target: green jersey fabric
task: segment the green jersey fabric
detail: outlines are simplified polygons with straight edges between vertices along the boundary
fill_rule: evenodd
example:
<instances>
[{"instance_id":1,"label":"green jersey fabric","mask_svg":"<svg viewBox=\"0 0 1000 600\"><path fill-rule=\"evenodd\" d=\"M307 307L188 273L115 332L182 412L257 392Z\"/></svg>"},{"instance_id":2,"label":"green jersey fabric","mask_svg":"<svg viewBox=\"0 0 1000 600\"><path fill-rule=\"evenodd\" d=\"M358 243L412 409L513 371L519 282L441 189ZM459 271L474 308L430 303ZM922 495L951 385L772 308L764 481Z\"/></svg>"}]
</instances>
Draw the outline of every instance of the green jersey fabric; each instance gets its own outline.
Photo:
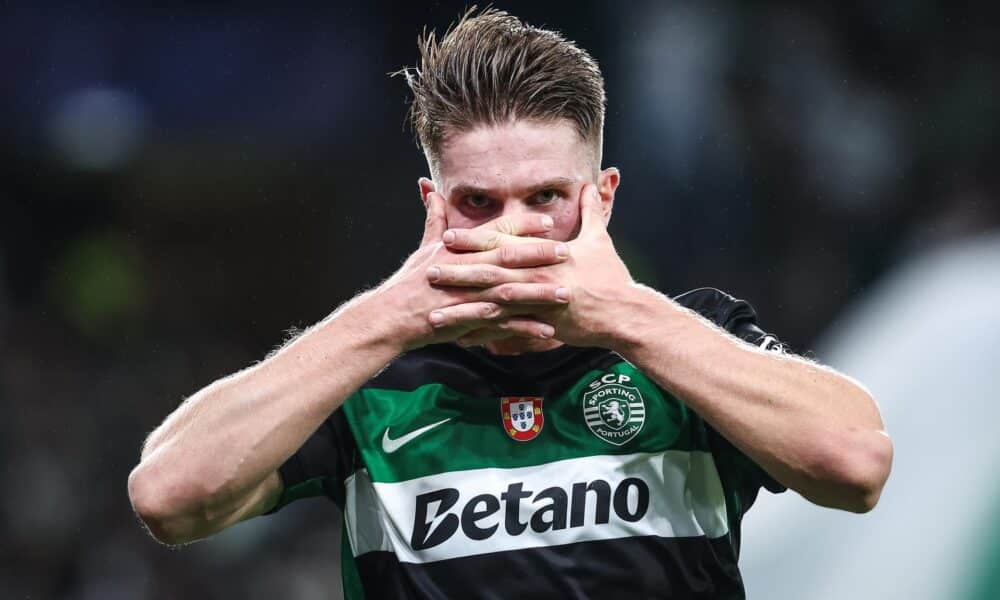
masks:
<instances>
[{"instance_id":1,"label":"green jersey fabric","mask_svg":"<svg viewBox=\"0 0 1000 600\"><path fill-rule=\"evenodd\" d=\"M607 349L564 346L545 352L506 357L444 343L404 354L349 398L280 469L285 489L275 510L300 497L327 496L344 510L343 577L347 598L588 597L743 598L745 594L737 565L741 520L762 486L777 493L785 489L687 406L622 357ZM750 305L709 287L674 298L746 342L782 352L782 345L759 328Z\"/></svg>"}]
</instances>

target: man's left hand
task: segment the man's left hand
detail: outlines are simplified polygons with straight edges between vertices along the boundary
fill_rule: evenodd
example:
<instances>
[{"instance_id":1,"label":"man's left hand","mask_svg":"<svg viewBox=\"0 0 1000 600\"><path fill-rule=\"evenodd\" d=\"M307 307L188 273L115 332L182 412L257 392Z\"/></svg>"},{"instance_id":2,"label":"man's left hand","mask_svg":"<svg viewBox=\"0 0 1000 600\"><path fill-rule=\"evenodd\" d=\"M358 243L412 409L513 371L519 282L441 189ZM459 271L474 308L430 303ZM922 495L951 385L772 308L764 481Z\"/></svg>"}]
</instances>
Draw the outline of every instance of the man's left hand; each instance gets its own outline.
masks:
<instances>
[{"instance_id":1,"label":"man's left hand","mask_svg":"<svg viewBox=\"0 0 1000 600\"><path fill-rule=\"evenodd\" d=\"M436 265L428 270L428 280L436 286L473 287L495 287L502 298L503 284L530 282L536 283L559 282L563 287L569 303L553 308L544 308L531 317L555 327L555 339L577 346L610 346L616 327L616 315L624 297L637 286L616 251L606 228L606 218L596 185L588 184L581 191L580 203L581 225L579 235L567 244L570 250L569 258L561 263L543 267L511 268L474 264L456 265L446 264ZM445 245L454 252L484 251L539 240L472 229L451 229L444 236ZM464 345L480 344L511 335L502 322L494 326L474 331L458 341ZM439 308L447 324L458 324L466 313L460 305Z\"/></svg>"}]
</instances>

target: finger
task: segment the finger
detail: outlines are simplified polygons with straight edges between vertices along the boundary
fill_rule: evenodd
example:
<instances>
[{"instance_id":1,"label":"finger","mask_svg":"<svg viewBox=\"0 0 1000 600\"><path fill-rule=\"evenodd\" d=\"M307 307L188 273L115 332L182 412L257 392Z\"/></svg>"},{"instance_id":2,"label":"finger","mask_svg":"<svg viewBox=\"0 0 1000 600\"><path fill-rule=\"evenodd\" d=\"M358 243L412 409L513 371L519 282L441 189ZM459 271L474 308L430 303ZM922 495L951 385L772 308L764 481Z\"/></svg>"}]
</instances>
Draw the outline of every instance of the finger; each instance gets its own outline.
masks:
<instances>
[{"instance_id":1,"label":"finger","mask_svg":"<svg viewBox=\"0 0 1000 600\"><path fill-rule=\"evenodd\" d=\"M550 265L563 262L569 257L570 250L568 245L564 243L551 241L501 246L489 251L457 255L459 264L491 264L508 268L520 268Z\"/></svg>"},{"instance_id":2,"label":"finger","mask_svg":"<svg viewBox=\"0 0 1000 600\"><path fill-rule=\"evenodd\" d=\"M555 330L549 325L534 319L519 317L514 317L499 322L492 326L473 330L456 340L459 345L464 347L482 345L490 342L514 337L546 339L551 338Z\"/></svg>"},{"instance_id":3,"label":"finger","mask_svg":"<svg viewBox=\"0 0 1000 600\"><path fill-rule=\"evenodd\" d=\"M474 229L450 229L444 232L442 239L444 243L449 249L457 251L488 251L504 245L538 243L541 238L512 235L489 229L476 228Z\"/></svg>"},{"instance_id":4,"label":"finger","mask_svg":"<svg viewBox=\"0 0 1000 600\"><path fill-rule=\"evenodd\" d=\"M555 333L554 327L547 323L534 319L526 317L512 317L497 323L496 328L502 331L506 331L511 332L520 337L527 337L545 339L553 337Z\"/></svg>"},{"instance_id":5,"label":"finger","mask_svg":"<svg viewBox=\"0 0 1000 600\"><path fill-rule=\"evenodd\" d=\"M565 304L569 302L570 292L568 288L553 284L513 283L506 283L482 291L480 300L503 304L525 304L540 305Z\"/></svg>"},{"instance_id":6,"label":"finger","mask_svg":"<svg viewBox=\"0 0 1000 600\"><path fill-rule=\"evenodd\" d=\"M478 324L486 324L492 321L498 320L501 316L503 309L495 303L481 302L469 302L433 310L428 316L428 320L434 328L443 328L461 324L470 327L474 327Z\"/></svg>"},{"instance_id":7,"label":"finger","mask_svg":"<svg viewBox=\"0 0 1000 600\"><path fill-rule=\"evenodd\" d=\"M544 308L531 305L510 305L504 306L491 302L474 301L440 308L433 311L428 315L428 320L435 329L456 326L466 327L472 329L487 326L510 317L530 314Z\"/></svg>"},{"instance_id":8,"label":"finger","mask_svg":"<svg viewBox=\"0 0 1000 600\"><path fill-rule=\"evenodd\" d=\"M531 269L509 269L489 264L446 264L431 266L427 272L428 280L431 284L444 286L486 288L506 283L542 283L544 278L539 270Z\"/></svg>"},{"instance_id":9,"label":"finger","mask_svg":"<svg viewBox=\"0 0 1000 600\"><path fill-rule=\"evenodd\" d=\"M444 198L435 192L429 192L426 196L425 206L426 208L426 217L424 231L421 243L421 247L441 241L444 233L447 227Z\"/></svg>"},{"instance_id":10,"label":"finger","mask_svg":"<svg viewBox=\"0 0 1000 600\"><path fill-rule=\"evenodd\" d=\"M519 236L545 233L553 228L554 222L551 216L537 213L522 213L513 215L504 215L477 227L476 229L498 232L513 236Z\"/></svg>"},{"instance_id":11,"label":"finger","mask_svg":"<svg viewBox=\"0 0 1000 600\"><path fill-rule=\"evenodd\" d=\"M580 202L581 224L581 234L596 231L606 231L607 224L606 220L605 209L598 190L594 184L587 184L581 192Z\"/></svg>"}]
</instances>

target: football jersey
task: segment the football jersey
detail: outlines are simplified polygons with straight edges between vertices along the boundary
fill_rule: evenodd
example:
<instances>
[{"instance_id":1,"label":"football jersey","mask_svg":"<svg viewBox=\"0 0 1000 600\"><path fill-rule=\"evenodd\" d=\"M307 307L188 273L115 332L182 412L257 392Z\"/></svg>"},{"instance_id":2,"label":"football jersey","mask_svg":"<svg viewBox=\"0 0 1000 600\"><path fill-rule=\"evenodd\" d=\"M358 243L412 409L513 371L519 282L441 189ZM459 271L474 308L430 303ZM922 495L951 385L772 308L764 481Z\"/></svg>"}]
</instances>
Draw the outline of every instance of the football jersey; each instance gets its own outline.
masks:
<instances>
[{"instance_id":1,"label":"football jersey","mask_svg":"<svg viewBox=\"0 0 1000 600\"><path fill-rule=\"evenodd\" d=\"M785 489L686 405L613 350L564 346L542 352L500 357L481 349L439 343L403 354L345 401L278 470L285 488L273 512L297 498L327 496L343 510L342 569L345 598L741 598L745 596L738 565L741 520L762 486L776 493ZM752 306L715 289L701 288L673 299L751 344L781 351L780 343L760 329Z\"/></svg>"}]
</instances>

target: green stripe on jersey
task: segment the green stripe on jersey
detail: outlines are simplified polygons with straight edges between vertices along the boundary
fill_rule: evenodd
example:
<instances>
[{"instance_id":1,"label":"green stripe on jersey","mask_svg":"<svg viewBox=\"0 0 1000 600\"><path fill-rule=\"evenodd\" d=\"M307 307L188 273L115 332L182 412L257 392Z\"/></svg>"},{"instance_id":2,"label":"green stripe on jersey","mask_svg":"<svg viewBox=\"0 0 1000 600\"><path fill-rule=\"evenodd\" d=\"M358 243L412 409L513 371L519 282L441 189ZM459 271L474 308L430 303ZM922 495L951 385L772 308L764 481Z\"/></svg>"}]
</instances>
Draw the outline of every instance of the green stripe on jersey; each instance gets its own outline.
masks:
<instances>
[{"instance_id":1,"label":"green stripe on jersey","mask_svg":"<svg viewBox=\"0 0 1000 600\"><path fill-rule=\"evenodd\" d=\"M663 452L667 450L692 451L710 451L701 418L679 400L664 391L629 363L623 361L605 370L587 372L562 395L543 398L539 419L541 428L533 439L521 442L508 435L503 420L500 395L489 397L470 396L442 384L429 384L410 391L364 388L351 397L343 407L372 480L376 482L399 482L445 472L489 468L518 468L589 456ZM624 415L642 428L622 442L612 442L595 432L594 424L599 424L598 405L592 402L589 410L585 410L585 395L603 389L612 395L625 390L639 398L628 407L623 407Z\"/></svg>"}]
</instances>

